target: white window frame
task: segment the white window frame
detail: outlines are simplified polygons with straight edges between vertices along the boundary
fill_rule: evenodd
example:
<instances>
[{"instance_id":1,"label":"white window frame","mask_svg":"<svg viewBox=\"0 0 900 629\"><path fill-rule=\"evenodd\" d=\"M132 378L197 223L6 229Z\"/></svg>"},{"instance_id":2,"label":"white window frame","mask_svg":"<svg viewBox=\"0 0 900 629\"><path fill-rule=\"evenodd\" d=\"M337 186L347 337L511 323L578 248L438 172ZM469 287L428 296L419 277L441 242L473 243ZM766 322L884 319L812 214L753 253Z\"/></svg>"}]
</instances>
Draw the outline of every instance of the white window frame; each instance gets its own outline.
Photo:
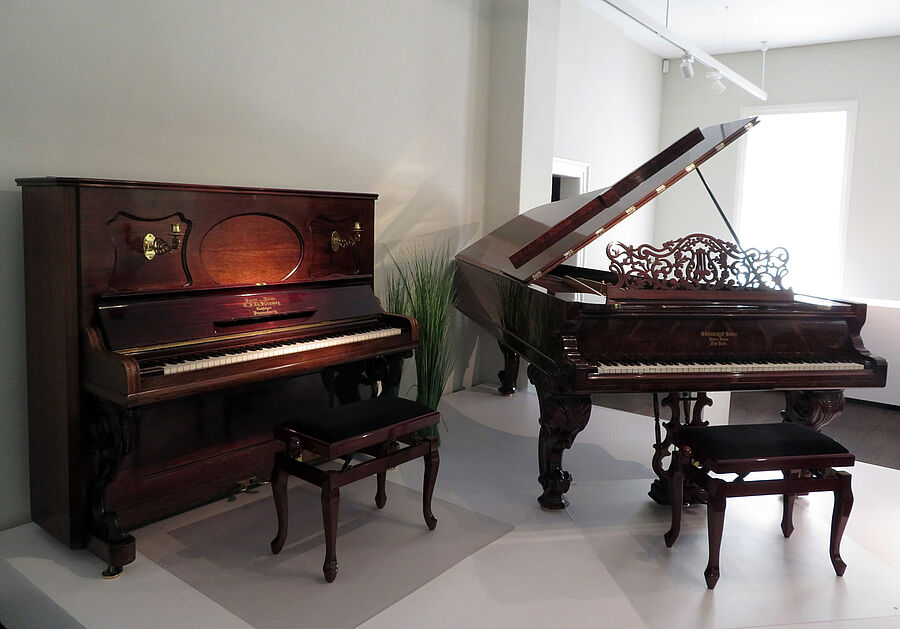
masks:
<instances>
[{"instance_id":1,"label":"white window frame","mask_svg":"<svg viewBox=\"0 0 900 629\"><path fill-rule=\"evenodd\" d=\"M843 111L847 112L843 187L842 191L838 229L838 275L835 279L838 285L838 292L842 292L846 250L847 231L853 162L858 101L842 101L776 105L754 105L741 107L740 112L741 118L759 115ZM746 154L746 142L741 142L738 158L735 190L734 217L735 228L740 230L742 206L741 208L744 169Z\"/></svg>"}]
</instances>

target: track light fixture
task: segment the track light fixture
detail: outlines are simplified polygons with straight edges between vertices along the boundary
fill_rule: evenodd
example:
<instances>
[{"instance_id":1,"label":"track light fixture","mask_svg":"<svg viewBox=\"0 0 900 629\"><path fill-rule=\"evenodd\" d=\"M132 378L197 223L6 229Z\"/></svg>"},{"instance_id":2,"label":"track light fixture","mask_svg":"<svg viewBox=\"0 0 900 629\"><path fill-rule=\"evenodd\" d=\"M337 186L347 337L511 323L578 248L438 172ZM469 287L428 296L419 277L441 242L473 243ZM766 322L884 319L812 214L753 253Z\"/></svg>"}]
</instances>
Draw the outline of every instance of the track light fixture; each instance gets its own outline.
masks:
<instances>
[{"instance_id":1,"label":"track light fixture","mask_svg":"<svg viewBox=\"0 0 900 629\"><path fill-rule=\"evenodd\" d=\"M693 69L694 58L692 54L688 52L686 52L681 59L680 67L683 74L686 79L691 78L694 74L694 67Z\"/></svg>"},{"instance_id":2,"label":"track light fixture","mask_svg":"<svg viewBox=\"0 0 900 629\"><path fill-rule=\"evenodd\" d=\"M706 78L711 80L710 87L715 94L720 95L726 90L726 85L722 82L723 74L717 71L706 72Z\"/></svg>"},{"instance_id":3,"label":"track light fixture","mask_svg":"<svg viewBox=\"0 0 900 629\"><path fill-rule=\"evenodd\" d=\"M763 101L767 100L768 96L765 90L759 87L718 60L691 41L668 28L668 2L666 7L667 13L665 24L659 22L632 6L635 0L595 0L597 4L601 3L611 8L610 19L619 20L620 17L635 23L682 52L681 70L685 78L692 78L694 71L693 62L697 61L711 71L716 71L722 73L722 78L753 95ZM762 47L764 54L767 47L763 42Z\"/></svg>"}]
</instances>

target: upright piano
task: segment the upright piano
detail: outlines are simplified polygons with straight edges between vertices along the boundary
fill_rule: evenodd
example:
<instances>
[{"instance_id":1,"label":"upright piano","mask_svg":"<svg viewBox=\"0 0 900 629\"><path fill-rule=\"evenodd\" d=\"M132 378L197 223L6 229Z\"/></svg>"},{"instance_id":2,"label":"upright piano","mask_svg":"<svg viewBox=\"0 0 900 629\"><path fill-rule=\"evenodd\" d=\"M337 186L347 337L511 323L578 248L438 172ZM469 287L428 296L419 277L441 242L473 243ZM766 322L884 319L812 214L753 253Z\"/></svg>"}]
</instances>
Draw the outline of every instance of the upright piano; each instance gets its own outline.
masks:
<instances>
[{"instance_id":1,"label":"upright piano","mask_svg":"<svg viewBox=\"0 0 900 629\"><path fill-rule=\"evenodd\" d=\"M135 555L133 528L267 480L275 449L271 428L301 408L349 402L399 379L399 365L418 343L415 320L383 311L373 292L375 195L69 178L17 179L23 193L31 506L33 520L73 549L87 546L108 563L105 576L115 576Z\"/></svg>"},{"instance_id":2,"label":"upright piano","mask_svg":"<svg viewBox=\"0 0 900 629\"><path fill-rule=\"evenodd\" d=\"M782 286L787 252L748 250L703 234L690 235L659 247L611 244L607 249L611 262L609 271L564 264L580 250L692 172L754 126L758 120L751 118L691 131L611 187L539 206L513 219L457 254L459 309L497 338L505 359L500 392L513 393L520 355L529 361L528 376L536 388L540 406L538 458L541 506L550 509L563 508L571 477L562 467L562 455L589 421L592 394L607 392L653 392L657 411L656 442L652 462L656 476L650 495L661 502L667 498L665 458L670 456L671 435L683 424L701 424L703 408L711 404L708 391L777 389L786 391L785 419L820 428L844 409L843 388L885 386L887 362L868 353L859 335L866 316L866 304L796 295ZM673 414L661 435L657 394L666 394L662 402Z\"/></svg>"}]
</instances>

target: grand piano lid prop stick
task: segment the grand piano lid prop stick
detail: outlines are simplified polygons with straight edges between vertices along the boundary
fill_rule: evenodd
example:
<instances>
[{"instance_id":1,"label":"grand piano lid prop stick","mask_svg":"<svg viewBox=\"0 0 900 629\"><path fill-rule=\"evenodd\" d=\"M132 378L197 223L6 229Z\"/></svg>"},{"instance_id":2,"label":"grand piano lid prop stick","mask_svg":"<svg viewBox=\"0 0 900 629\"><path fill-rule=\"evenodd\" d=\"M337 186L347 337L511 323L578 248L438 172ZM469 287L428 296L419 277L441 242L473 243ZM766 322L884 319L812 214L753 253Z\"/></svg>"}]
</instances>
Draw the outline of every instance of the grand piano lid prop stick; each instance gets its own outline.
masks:
<instances>
[{"instance_id":1,"label":"grand piano lid prop stick","mask_svg":"<svg viewBox=\"0 0 900 629\"><path fill-rule=\"evenodd\" d=\"M741 286L719 275L714 285L663 280L653 287L617 273L562 264L578 251L676 183L757 124L754 117L692 131L609 188L539 206L508 222L457 254L458 308L496 337L505 358L499 391L512 394L520 354L529 362L528 373L540 402L539 481L543 489L538 503L549 509L563 508L572 477L562 468L562 455L589 420L592 394L607 392L643 392L667 395L662 404L672 412L664 438L658 426L652 464L660 486L668 481L663 461L670 453L671 435L683 424L701 424L703 407L711 404L706 391L775 389L786 390L785 418L819 428L839 414L843 407L842 388L885 385L886 361L870 355L859 338L866 314L865 304L797 296L779 286L784 270L778 264L779 252L769 252L771 267L765 267L738 247L700 234L689 238L703 264L710 265L710 252L734 254L738 261L729 273L746 276ZM668 496L664 487L651 495Z\"/></svg>"}]
</instances>

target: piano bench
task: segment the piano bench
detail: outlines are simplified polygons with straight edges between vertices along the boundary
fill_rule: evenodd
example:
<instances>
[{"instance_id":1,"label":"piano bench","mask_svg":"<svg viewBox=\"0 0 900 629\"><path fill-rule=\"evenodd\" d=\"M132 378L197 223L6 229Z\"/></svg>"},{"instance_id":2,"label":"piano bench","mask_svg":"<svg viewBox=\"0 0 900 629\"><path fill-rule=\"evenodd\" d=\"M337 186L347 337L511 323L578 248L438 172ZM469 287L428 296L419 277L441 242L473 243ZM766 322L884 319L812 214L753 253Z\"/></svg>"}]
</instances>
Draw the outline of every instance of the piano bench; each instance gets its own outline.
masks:
<instances>
[{"instance_id":1,"label":"piano bench","mask_svg":"<svg viewBox=\"0 0 900 629\"><path fill-rule=\"evenodd\" d=\"M672 513L671 529L665 534L665 543L670 548L680 532L684 480L689 479L705 490L707 497L709 560L704 575L709 589L714 588L719 577L719 557L724 521L726 497L783 494L782 533L788 538L793 531L792 514L795 495L818 491L833 491L834 497L830 544L831 561L837 575L842 576L846 567L839 554L840 543L852 507L851 474L833 470L832 466L853 466L855 458L843 445L809 427L791 423L754 424L683 428L675 433L670 494ZM745 480L749 473L780 471L784 478ZM711 474L738 474L730 483Z\"/></svg>"},{"instance_id":2,"label":"piano bench","mask_svg":"<svg viewBox=\"0 0 900 629\"><path fill-rule=\"evenodd\" d=\"M376 505L380 510L386 503L385 480L388 469L421 456L424 460L423 512L426 525L432 531L438 522L431 511L431 502L439 464L437 439L413 437L411 433L439 422L440 413L418 403L397 397L376 397L343 406L312 412L274 427L274 437L286 443L286 451L275 453L271 482L278 521L278 533L270 545L274 555L280 552L286 539L288 518L287 487L288 475L296 476L321 488L321 499L326 546L326 553L323 571L327 582L334 581L338 568L335 551L339 508L340 487L377 473ZM317 466L337 458L345 458L345 465L340 469L323 469ZM350 467L353 454L363 452L373 457ZM302 460L305 452L314 455L311 460Z\"/></svg>"}]
</instances>

